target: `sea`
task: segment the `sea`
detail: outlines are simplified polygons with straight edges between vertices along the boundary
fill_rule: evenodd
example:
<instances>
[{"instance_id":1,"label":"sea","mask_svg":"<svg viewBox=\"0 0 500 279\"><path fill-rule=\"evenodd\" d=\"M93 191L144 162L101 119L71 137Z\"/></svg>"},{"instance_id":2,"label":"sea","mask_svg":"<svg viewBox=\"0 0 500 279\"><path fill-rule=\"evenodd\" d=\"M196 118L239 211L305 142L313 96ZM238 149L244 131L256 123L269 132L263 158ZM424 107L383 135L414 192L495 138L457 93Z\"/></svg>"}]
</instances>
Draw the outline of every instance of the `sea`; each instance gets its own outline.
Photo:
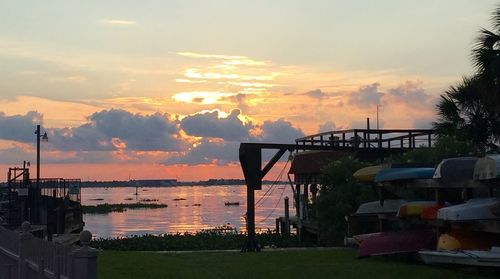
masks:
<instances>
[{"instance_id":1,"label":"sea","mask_svg":"<svg viewBox=\"0 0 500 279\"><path fill-rule=\"evenodd\" d=\"M114 212L107 214L84 214L85 230L89 230L97 238L111 238L150 234L157 235L161 234L190 233L222 226L231 226L239 232L244 232L246 227L245 215L246 211L246 185L226 185L222 186L188 186L166 187L137 187L137 196L135 187L81 188L81 201L83 205L94 205L108 203L131 203L149 201L149 202L167 204L167 208L151 209L129 209L123 212ZM290 212L294 212L293 203L293 192L289 184L277 184L273 185L263 185L261 190L255 191L256 211L256 230L261 231L275 228L276 218L284 215L284 198L289 196L290 204ZM226 203L240 203L237 205L226 205Z\"/></svg>"}]
</instances>

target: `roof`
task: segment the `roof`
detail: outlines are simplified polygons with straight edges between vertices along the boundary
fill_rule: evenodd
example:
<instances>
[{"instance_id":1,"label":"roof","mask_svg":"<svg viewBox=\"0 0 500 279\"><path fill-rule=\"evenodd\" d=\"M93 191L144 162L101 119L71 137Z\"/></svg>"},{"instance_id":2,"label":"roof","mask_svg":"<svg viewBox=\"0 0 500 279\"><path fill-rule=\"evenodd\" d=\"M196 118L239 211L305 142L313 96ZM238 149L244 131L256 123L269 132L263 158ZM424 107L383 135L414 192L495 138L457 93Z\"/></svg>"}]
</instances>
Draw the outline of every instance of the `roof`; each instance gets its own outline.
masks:
<instances>
[{"instance_id":1,"label":"roof","mask_svg":"<svg viewBox=\"0 0 500 279\"><path fill-rule=\"evenodd\" d=\"M291 174L321 174L321 169L325 166L332 161L342 158L348 154L346 151L308 151L295 154L289 172Z\"/></svg>"}]
</instances>

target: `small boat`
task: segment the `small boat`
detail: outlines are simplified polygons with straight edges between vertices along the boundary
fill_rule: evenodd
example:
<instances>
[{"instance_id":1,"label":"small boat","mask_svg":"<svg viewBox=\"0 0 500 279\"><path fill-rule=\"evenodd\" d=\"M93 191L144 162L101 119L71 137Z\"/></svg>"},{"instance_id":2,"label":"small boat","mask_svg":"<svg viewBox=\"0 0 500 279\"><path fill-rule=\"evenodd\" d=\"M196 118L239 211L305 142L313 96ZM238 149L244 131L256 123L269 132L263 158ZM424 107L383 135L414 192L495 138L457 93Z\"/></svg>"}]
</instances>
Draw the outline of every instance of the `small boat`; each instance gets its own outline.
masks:
<instances>
[{"instance_id":1,"label":"small boat","mask_svg":"<svg viewBox=\"0 0 500 279\"><path fill-rule=\"evenodd\" d=\"M406 231L384 232L353 236L358 243L359 246L358 251L358 256L360 257L406 253L417 252L424 249L434 249L436 245L436 234L431 230L415 230L411 231Z\"/></svg>"},{"instance_id":2,"label":"small boat","mask_svg":"<svg viewBox=\"0 0 500 279\"><path fill-rule=\"evenodd\" d=\"M419 254L420 258L427 264L434 264L438 263L445 264L455 264L473 266L500 267L500 247L492 247L491 249L486 251L482 250L471 250L449 251L420 251Z\"/></svg>"},{"instance_id":3,"label":"small boat","mask_svg":"<svg viewBox=\"0 0 500 279\"><path fill-rule=\"evenodd\" d=\"M396 168L384 169L378 172L373 181L377 183L403 180L427 179L431 179L434 173L434 168L428 168L424 167L420 168L415 168L412 167L408 168Z\"/></svg>"},{"instance_id":4,"label":"small boat","mask_svg":"<svg viewBox=\"0 0 500 279\"><path fill-rule=\"evenodd\" d=\"M447 233L439 235L437 249L440 250L447 250L451 251L462 250L487 250L493 246L500 245L500 240L497 235L491 233L479 232L463 230L453 230Z\"/></svg>"},{"instance_id":5,"label":"small boat","mask_svg":"<svg viewBox=\"0 0 500 279\"><path fill-rule=\"evenodd\" d=\"M462 204L447 207L439 209L437 214L437 218L442 220L453 221L487 220L500 220L500 198L496 198L477 198L471 199Z\"/></svg>"},{"instance_id":6,"label":"small boat","mask_svg":"<svg viewBox=\"0 0 500 279\"><path fill-rule=\"evenodd\" d=\"M440 206L435 202L437 201L413 201L405 203L399 208L397 215L397 216L402 217L421 217L422 214L425 208L434 208L438 206Z\"/></svg>"},{"instance_id":7,"label":"small boat","mask_svg":"<svg viewBox=\"0 0 500 279\"><path fill-rule=\"evenodd\" d=\"M383 205L381 205L379 201L376 201L364 203L359 206L355 213L355 215L361 215L361 214L365 215L372 214L374 215L386 213L391 213L396 214L402 205L406 204L407 202L406 200L400 199L387 199L389 200L385 200Z\"/></svg>"},{"instance_id":8,"label":"small boat","mask_svg":"<svg viewBox=\"0 0 500 279\"><path fill-rule=\"evenodd\" d=\"M353 175L353 177L357 180L361 182L373 182L375 177L381 170L389 168L389 165L375 165L377 166L372 166L363 168L356 171Z\"/></svg>"},{"instance_id":9,"label":"small boat","mask_svg":"<svg viewBox=\"0 0 500 279\"><path fill-rule=\"evenodd\" d=\"M225 206L238 206L241 204L238 202L225 202Z\"/></svg>"},{"instance_id":10,"label":"small boat","mask_svg":"<svg viewBox=\"0 0 500 279\"><path fill-rule=\"evenodd\" d=\"M475 165L479 158L473 157L459 157L457 158L451 158L442 160L437 166L432 178L437 179L446 187L463 187L465 182L472 180L473 176L474 170Z\"/></svg>"},{"instance_id":11,"label":"small boat","mask_svg":"<svg viewBox=\"0 0 500 279\"><path fill-rule=\"evenodd\" d=\"M486 180L495 179L500 177L500 154L496 154L494 155L488 155L478 160L475 165L474 168L473 178L476 180Z\"/></svg>"}]
</instances>

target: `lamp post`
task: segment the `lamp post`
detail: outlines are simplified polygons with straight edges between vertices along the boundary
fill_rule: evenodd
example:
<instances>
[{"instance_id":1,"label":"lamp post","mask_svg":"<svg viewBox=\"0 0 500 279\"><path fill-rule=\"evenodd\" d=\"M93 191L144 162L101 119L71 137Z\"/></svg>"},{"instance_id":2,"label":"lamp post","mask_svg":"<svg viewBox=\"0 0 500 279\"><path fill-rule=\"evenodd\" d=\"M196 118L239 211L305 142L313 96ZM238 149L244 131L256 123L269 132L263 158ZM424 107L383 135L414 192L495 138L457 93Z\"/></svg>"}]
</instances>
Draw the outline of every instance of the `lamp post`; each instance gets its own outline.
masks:
<instances>
[{"instance_id":1,"label":"lamp post","mask_svg":"<svg viewBox=\"0 0 500 279\"><path fill-rule=\"evenodd\" d=\"M39 222L38 209L38 203L39 195L41 194L40 185L40 142L41 140L46 141L48 141L48 137L46 131L42 136L40 129L40 125L37 125L36 132L35 130L37 144L36 165L37 168L36 173L36 193L34 197L35 197L35 203L33 208L35 212L35 220Z\"/></svg>"},{"instance_id":2,"label":"lamp post","mask_svg":"<svg viewBox=\"0 0 500 279\"><path fill-rule=\"evenodd\" d=\"M36 182L36 187L39 188L40 178L40 140L47 141L48 141L48 137L46 131L42 136L40 130L40 125L37 125L37 130L36 128L35 134L37 135L36 140L37 138L37 163Z\"/></svg>"}]
</instances>

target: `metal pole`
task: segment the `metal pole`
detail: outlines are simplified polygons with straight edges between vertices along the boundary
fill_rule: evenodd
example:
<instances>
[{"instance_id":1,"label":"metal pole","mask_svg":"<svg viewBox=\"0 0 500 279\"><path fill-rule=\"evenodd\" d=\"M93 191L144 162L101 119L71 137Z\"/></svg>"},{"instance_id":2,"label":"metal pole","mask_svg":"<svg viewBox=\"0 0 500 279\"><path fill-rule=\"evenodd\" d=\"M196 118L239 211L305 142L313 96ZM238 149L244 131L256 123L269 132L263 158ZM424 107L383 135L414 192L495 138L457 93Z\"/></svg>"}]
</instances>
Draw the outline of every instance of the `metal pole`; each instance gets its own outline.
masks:
<instances>
[{"instance_id":1,"label":"metal pole","mask_svg":"<svg viewBox=\"0 0 500 279\"><path fill-rule=\"evenodd\" d=\"M36 157L37 155L36 161L37 159L36 165L37 163L36 180L36 188L39 189L40 177L40 125L37 125L36 135L37 143L37 150Z\"/></svg>"}]
</instances>

